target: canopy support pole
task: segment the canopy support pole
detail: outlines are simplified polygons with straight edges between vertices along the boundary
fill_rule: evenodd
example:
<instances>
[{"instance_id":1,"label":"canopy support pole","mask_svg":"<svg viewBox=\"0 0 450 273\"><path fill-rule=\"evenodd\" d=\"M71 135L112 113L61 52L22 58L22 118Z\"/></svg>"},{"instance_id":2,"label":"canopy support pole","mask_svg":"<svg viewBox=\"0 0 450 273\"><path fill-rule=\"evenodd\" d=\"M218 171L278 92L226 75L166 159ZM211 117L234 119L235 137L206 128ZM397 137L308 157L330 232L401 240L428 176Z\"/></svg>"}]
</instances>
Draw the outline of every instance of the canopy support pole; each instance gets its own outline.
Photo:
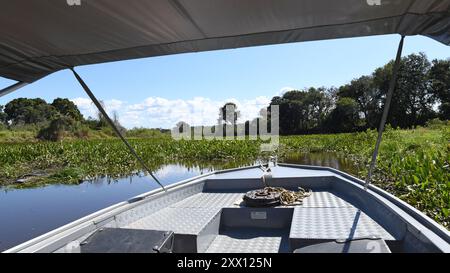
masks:
<instances>
[{"instance_id":1,"label":"canopy support pole","mask_svg":"<svg viewBox=\"0 0 450 273\"><path fill-rule=\"evenodd\" d=\"M0 97L1 97L17 90L29 84L25 82L18 82L16 83L11 85L1 90L0 91Z\"/></svg>"},{"instance_id":2,"label":"canopy support pole","mask_svg":"<svg viewBox=\"0 0 450 273\"><path fill-rule=\"evenodd\" d=\"M401 57L404 39L404 36L401 36L401 39L399 43L396 57L393 69L392 77L390 81L385 103L382 116L378 130L378 135L374 150L372 155L372 159L370 165L364 187L366 190L371 181L372 174L375 167L380 144L382 139L382 136L387 118L389 111L392 98L395 87L397 80Z\"/></svg>"},{"instance_id":3,"label":"canopy support pole","mask_svg":"<svg viewBox=\"0 0 450 273\"><path fill-rule=\"evenodd\" d=\"M166 190L164 187L160 182L153 174L151 170L149 169L142 159L136 152L132 146L129 143L123 136L114 123L108 115L100 103L86 84L73 68L70 68L78 81L84 90L93 102L94 104L113 129L117 135L128 148L131 153L138 161L141 165L152 177L159 185L165 192Z\"/></svg>"}]
</instances>

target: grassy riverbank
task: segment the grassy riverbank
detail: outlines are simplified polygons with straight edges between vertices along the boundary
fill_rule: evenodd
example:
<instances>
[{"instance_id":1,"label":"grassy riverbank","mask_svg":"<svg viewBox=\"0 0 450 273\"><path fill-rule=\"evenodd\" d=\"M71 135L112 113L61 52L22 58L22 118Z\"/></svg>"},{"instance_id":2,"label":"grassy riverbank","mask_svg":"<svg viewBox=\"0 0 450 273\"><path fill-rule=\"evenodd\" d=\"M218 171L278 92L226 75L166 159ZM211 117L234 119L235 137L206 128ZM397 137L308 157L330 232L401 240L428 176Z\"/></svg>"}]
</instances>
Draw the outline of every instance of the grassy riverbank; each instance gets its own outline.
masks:
<instances>
[{"instance_id":1,"label":"grassy riverbank","mask_svg":"<svg viewBox=\"0 0 450 273\"><path fill-rule=\"evenodd\" d=\"M373 183L401 198L417 208L425 212L431 217L448 228L450 227L450 169L449 165L450 159L450 129L448 125L433 129L421 128L413 130L388 130L384 136L378 159ZM343 153L352 158L355 163L364 166L356 175L364 180L367 173L367 168L375 140L375 132L371 131L362 133L350 134L306 136L300 137L294 136L283 138L282 142L286 149L292 150L319 151L334 151Z\"/></svg>"},{"instance_id":2,"label":"grassy riverbank","mask_svg":"<svg viewBox=\"0 0 450 273\"><path fill-rule=\"evenodd\" d=\"M414 130L389 130L385 133L373 182L423 211L446 227L450 226L450 179L449 154L450 126L441 124L427 128L418 128ZM0 184L11 184L19 178L33 173L33 178L22 184L15 184L16 188L42 185L48 183L78 183L82 180L107 175L113 177L128 175L139 170L139 165L118 139L79 140L56 142L33 142L0 143ZM249 164L260 156L258 141L173 141L169 135L161 135L155 137L130 139L131 143L151 168L156 169L166 163L175 162L189 164L200 164L204 166L218 166L225 168ZM324 135L290 136L281 137L281 144L278 153L281 160L290 153L307 152L336 152L352 159L355 165L362 167L354 174L363 179L367 172L367 166L376 138L376 132L372 130L359 133Z\"/></svg>"}]
</instances>

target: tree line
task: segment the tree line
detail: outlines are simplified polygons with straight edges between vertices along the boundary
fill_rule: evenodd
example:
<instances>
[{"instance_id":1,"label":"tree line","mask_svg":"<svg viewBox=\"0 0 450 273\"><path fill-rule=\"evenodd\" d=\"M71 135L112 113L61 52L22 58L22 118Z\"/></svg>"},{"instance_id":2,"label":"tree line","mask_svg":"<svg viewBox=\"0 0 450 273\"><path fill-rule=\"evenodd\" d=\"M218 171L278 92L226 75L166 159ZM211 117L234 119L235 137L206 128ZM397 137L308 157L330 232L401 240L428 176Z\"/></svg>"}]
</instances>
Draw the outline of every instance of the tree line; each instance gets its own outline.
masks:
<instances>
[{"instance_id":1,"label":"tree line","mask_svg":"<svg viewBox=\"0 0 450 273\"><path fill-rule=\"evenodd\" d=\"M266 113L270 121L270 105L279 105L279 133L284 135L297 134L351 132L377 128L383 111L385 99L391 77L394 62L391 61L382 67L378 68L371 74L354 79L349 83L339 87L314 87L289 91L280 96L273 97L268 108L260 110ZM429 61L424 53L407 55L401 59L397 83L393 96L393 100L387 121L392 127L409 128L425 124L429 119L439 118L443 120L450 120L450 59ZM103 116L99 113L96 118L84 118L75 104L66 98L57 98L51 104L40 98L31 99L25 98L19 98L11 101L4 106L0 106L0 128L10 128L31 125L39 129L38 137L43 139L56 140L61 139L65 133L69 132L78 137L85 137L90 130L103 130L110 135L114 135ZM235 103L229 102L219 109L218 123L224 126L228 124L236 124L240 114ZM143 136L168 131L160 129L156 132L146 132L146 128L137 128L128 132L130 136ZM257 127L258 121L262 121L261 116L249 121L245 121L245 130L248 135L250 124ZM119 124L117 113L112 117L117 126L125 133L126 129ZM232 109L233 113L226 113L227 106Z\"/></svg>"},{"instance_id":2,"label":"tree line","mask_svg":"<svg viewBox=\"0 0 450 273\"><path fill-rule=\"evenodd\" d=\"M272 98L270 105L279 105L279 115L280 133L285 135L294 134L350 132L365 130L369 128L377 128L383 111L385 99L392 73L394 61L391 61L382 67L378 68L370 75L361 76L342 86L328 88L324 87L290 91ZM443 120L450 120L450 59L429 61L424 53L407 55L401 59L398 78L387 121L392 127L409 128L425 124L429 119L439 118ZM270 112L270 108L266 109Z\"/></svg>"},{"instance_id":3,"label":"tree line","mask_svg":"<svg viewBox=\"0 0 450 273\"><path fill-rule=\"evenodd\" d=\"M260 116L250 121L245 121L245 131L248 135L250 125L257 126L262 122L267 122L270 131L270 105L279 105L279 132L283 135L322 133L336 133L362 131L368 129L377 129L383 112L385 100L392 74L394 60L385 65L376 69L371 75L365 75L354 79L349 83L339 87L312 87L301 90L293 90L272 98L269 107L260 111L267 113L267 121ZM450 120L450 59L429 61L424 53L406 55L401 59L397 82L387 120L388 124L395 128L411 128L424 125L430 120L437 118L444 120ZM227 102L219 110L218 124L223 124L224 128L228 124L236 124L240 114L235 103ZM226 113L227 106L232 112Z\"/></svg>"},{"instance_id":4,"label":"tree line","mask_svg":"<svg viewBox=\"0 0 450 273\"><path fill-rule=\"evenodd\" d=\"M107 122L103 116L99 113L96 119L91 117L85 119L75 104L67 98L55 98L52 103L48 103L44 100L39 98L18 98L9 102L4 106L0 106L0 128L31 130L37 130L37 138L48 140L60 140L66 136L70 136L82 138L88 136L90 130L102 130L107 135L113 134L109 128ZM112 117L116 125L125 132L125 128L121 126L118 120L117 113Z\"/></svg>"},{"instance_id":5,"label":"tree line","mask_svg":"<svg viewBox=\"0 0 450 273\"><path fill-rule=\"evenodd\" d=\"M114 132L107 121L101 113L97 112L95 117L84 118L77 106L73 102L66 98L55 98L51 104L40 98L19 98L9 101L5 106L0 105L0 130L27 131L32 131L35 138L54 141L66 138L97 138L114 137L116 136ZM129 137L141 138L152 137L167 137L170 130L158 128L151 129L147 128L134 128L128 130L120 124L119 117L117 112L113 112L111 118L115 125L121 133Z\"/></svg>"}]
</instances>

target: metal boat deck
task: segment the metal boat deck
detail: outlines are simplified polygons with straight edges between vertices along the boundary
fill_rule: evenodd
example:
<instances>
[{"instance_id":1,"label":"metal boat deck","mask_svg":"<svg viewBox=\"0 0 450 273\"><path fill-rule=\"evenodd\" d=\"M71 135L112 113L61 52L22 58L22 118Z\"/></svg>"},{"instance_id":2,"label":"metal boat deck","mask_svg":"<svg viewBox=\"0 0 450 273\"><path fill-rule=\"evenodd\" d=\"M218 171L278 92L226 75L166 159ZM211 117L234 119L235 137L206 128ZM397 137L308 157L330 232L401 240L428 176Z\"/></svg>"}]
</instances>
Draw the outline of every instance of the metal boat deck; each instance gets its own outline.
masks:
<instances>
[{"instance_id":1,"label":"metal boat deck","mask_svg":"<svg viewBox=\"0 0 450 273\"><path fill-rule=\"evenodd\" d=\"M450 239L449 232L415 209L391 195L372 185L365 191L363 181L330 168L281 164L271 168L272 178L270 185L295 190L299 187L312 189L312 195L304 199L302 205L252 208L243 206L242 198L246 191L262 187L261 176L263 172L259 167L250 167L210 173L168 186L167 192L156 190L136 197L93 214L8 250L8 252L79 252L85 241L98 231L106 228L127 231L139 230L153 232L173 232L173 252L293 252L299 250L308 251L334 249L364 251L368 250L361 240L377 240L383 252L445 252L450 251L449 243ZM342 240L356 243L348 247L336 244Z\"/></svg>"},{"instance_id":2,"label":"metal boat deck","mask_svg":"<svg viewBox=\"0 0 450 273\"><path fill-rule=\"evenodd\" d=\"M304 200L304 204L291 207L277 207L269 209L286 209L290 211L292 219L290 227L285 227L288 234L284 234L279 230L270 226L258 232L243 225L238 229L219 232L212 242L210 246L201 250L208 252L288 252L288 248L279 246L282 241L287 242L287 238L291 240L333 240L339 238L344 239L354 237L365 237L376 235L385 240L395 240L393 236L374 220L365 213L344 199L331 192L325 191L317 191ZM172 204L167 207L124 226L126 228L156 230L170 230L179 235L187 235L200 236L219 215L223 209L236 209L243 208L240 204L244 193L216 192L201 192L180 201ZM251 209L245 208L249 218L252 212L266 212L268 209L258 208ZM260 219L260 221L270 221L270 219Z\"/></svg>"}]
</instances>

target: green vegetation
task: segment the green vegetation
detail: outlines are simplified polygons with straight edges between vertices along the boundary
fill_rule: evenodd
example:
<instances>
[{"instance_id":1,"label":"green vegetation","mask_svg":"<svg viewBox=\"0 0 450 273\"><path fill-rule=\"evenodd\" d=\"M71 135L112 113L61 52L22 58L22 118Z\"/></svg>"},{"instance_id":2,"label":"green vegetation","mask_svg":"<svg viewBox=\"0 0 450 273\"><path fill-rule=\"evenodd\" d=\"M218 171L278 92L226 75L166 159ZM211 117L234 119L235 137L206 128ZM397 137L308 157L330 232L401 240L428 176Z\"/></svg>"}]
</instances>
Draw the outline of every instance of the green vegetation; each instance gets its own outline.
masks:
<instances>
[{"instance_id":1,"label":"green vegetation","mask_svg":"<svg viewBox=\"0 0 450 273\"><path fill-rule=\"evenodd\" d=\"M374 183L415 206L446 227L450 228L450 123L450 60L434 60L430 63L424 54L412 54L402 58L397 87L393 98L394 104L389 114L374 176ZM51 104L39 99L18 98L0 107L0 184L18 187L29 187L43 185L47 183L75 183L100 176L117 178L139 172L141 168L137 161L114 135L103 116L84 118L74 103L67 99L57 98ZM367 174L367 168L376 138L376 131L384 105L384 101L391 75L393 61L369 74L338 88L313 88L291 91L272 99L271 105L280 105L279 121L282 144L277 152L281 161L296 153L333 152L351 160L356 167L351 173L363 179ZM146 163L154 170L168 163L181 163L185 165L216 168L228 168L251 164L263 155L259 151L261 141L226 141L214 140L176 141L171 138L168 130L140 128L128 130L121 126L115 112L112 119ZM225 126L235 126L240 116L236 104L228 102L218 110L218 124ZM246 135L251 125L259 129L258 123L265 117L259 117L245 122ZM179 124L180 133L190 125L180 120ZM270 108L260 110L270 122Z\"/></svg>"},{"instance_id":2,"label":"green vegetation","mask_svg":"<svg viewBox=\"0 0 450 273\"><path fill-rule=\"evenodd\" d=\"M450 224L450 130L450 124L442 125L435 121L426 128L419 127L412 130L395 130L388 128L383 137L373 183L401 198L410 204L425 212L432 218L449 228ZM376 130L369 130L365 132L328 135L290 136L281 139L285 149L296 151L300 150L305 152L326 151L334 151L342 153L347 157L351 157L356 164L364 167L354 174L363 179L367 174L368 165L376 137Z\"/></svg>"},{"instance_id":3,"label":"green vegetation","mask_svg":"<svg viewBox=\"0 0 450 273\"><path fill-rule=\"evenodd\" d=\"M11 101L4 106L0 106L0 142L15 142L45 140L58 141L58 140L67 139L105 138L113 136L112 130L106 127L101 116L96 120L90 118L85 120L77 107L73 102L67 99L57 98L50 104L40 98L33 99L23 98L19 98Z\"/></svg>"},{"instance_id":4,"label":"green vegetation","mask_svg":"<svg viewBox=\"0 0 450 273\"><path fill-rule=\"evenodd\" d=\"M110 139L116 137L112 128L110 128L105 119L100 113L95 119L91 117L84 119L76 105L71 101L67 99L57 98L50 104L41 99L18 98L11 101L4 107L0 105L0 143L36 142L42 140L58 141L65 140L88 139ZM128 130L121 126L118 120L118 116L115 112L112 119L121 132L128 137L139 138L169 137L169 130L159 129L135 128Z\"/></svg>"},{"instance_id":5,"label":"green vegetation","mask_svg":"<svg viewBox=\"0 0 450 273\"><path fill-rule=\"evenodd\" d=\"M395 130L389 127L384 135L374 177L374 183L420 209L445 226L450 227L449 211L450 207L450 143L450 123L434 120L425 127L418 127L412 130ZM0 144L0 179L3 184L8 184L25 175L35 172L45 172L45 176L37 176L30 183L18 184L19 187L35 186L53 182L62 183L77 183L84 179L91 179L98 176L120 177L138 172L141 167L118 139L104 139L102 140L79 140L56 142L16 143ZM197 164L208 167L218 167L228 168L252 163L261 156L259 149L260 141L222 141L218 140L176 141L163 134L154 132L156 137L144 139L130 139L131 144L135 147L141 157L155 170L164 164L175 162L188 165ZM313 152L338 152L351 159L358 166L363 166L353 173L363 179L366 175L368 162L376 139L376 130L368 130L363 132L321 135L287 136L281 138L281 145L278 152L281 160L290 153Z\"/></svg>"},{"instance_id":6,"label":"green vegetation","mask_svg":"<svg viewBox=\"0 0 450 273\"><path fill-rule=\"evenodd\" d=\"M97 176L119 177L123 175L131 174L139 170L140 166L121 141L116 139L106 139L102 140L81 140L58 142L17 143L0 144L0 164L4 167L0 168L0 178L4 184L13 182L21 176L38 171L46 171L51 176L37 177L40 182L51 182L76 183L83 179L91 179ZM186 140L176 141L164 136L150 139L129 139L130 143L149 166L155 169L168 162L179 162L197 160L201 162L213 161L238 160L253 160L258 155L259 147L256 142L248 141L184 141ZM65 172L71 175L64 178ZM75 172L78 176L73 175Z\"/></svg>"},{"instance_id":7,"label":"green vegetation","mask_svg":"<svg viewBox=\"0 0 450 273\"><path fill-rule=\"evenodd\" d=\"M372 74L359 77L340 87L313 87L300 90L293 90L272 98L270 105L279 105L279 116L280 134L287 135L322 133L339 133L363 131L377 128L383 111L385 99L392 73L393 60L385 65L376 69ZM401 59L398 79L393 98L395 104L390 110L387 121L391 126L405 129L425 125L428 120L438 118L445 120L450 119L450 59L429 61L423 53L407 55ZM23 127L32 126L37 139L54 141L78 138L84 139L115 136L102 115L85 119L73 102L59 97L50 104L39 98L34 99L20 98L11 101L4 106L0 106L0 131L17 131ZM224 126L236 124L241 115L235 103L227 102L218 110L218 122ZM152 129L136 128L127 133L127 137L154 137L165 130L160 129ZM254 125L265 117L257 117L252 120L243 121L246 126L245 131L249 132L249 125ZM124 134L127 130L118 121L117 113L113 113L112 118L116 125ZM260 109L270 117L271 108ZM179 124L187 124L181 120ZM7 137L7 142L12 138ZM227 108L230 113L226 113Z\"/></svg>"},{"instance_id":8,"label":"green vegetation","mask_svg":"<svg viewBox=\"0 0 450 273\"><path fill-rule=\"evenodd\" d=\"M280 113L280 133L284 135L320 133L336 133L361 131L378 128L383 110L385 97L387 92L393 69L393 60L382 67L378 68L370 75L362 76L345 85L338 87L307 88L300 91L290 91L280 96L272 98L271 105L279 105ZM391 108L386 122L396 128L412 128L419 125L423 126L430 119L439 118L443 120L450 120L450 59L428 61L425 55L421 53L406 56L402 58L396 87L393 97L394 104ZM439 104L437 111L432 108Z\"/></svg>"}]
</instances>

